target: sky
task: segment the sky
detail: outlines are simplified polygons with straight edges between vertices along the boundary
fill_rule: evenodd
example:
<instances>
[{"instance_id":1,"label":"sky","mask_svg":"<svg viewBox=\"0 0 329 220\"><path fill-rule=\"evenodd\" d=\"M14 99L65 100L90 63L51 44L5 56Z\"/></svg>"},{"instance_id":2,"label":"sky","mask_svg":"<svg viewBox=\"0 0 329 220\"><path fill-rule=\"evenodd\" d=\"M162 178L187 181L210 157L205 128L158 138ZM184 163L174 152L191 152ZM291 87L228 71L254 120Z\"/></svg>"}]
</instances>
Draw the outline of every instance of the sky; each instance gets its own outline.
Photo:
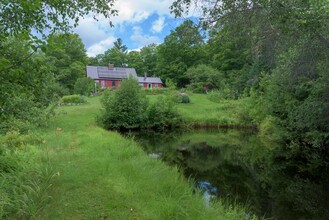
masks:
<instances>
[{"instance_id":1,"label":"sky","mask_svg":"<svg viewBox=\"0 0 329 220\"><path fill-rule=\"evenodd\" d=\"M160 44L163 43L165 36L169 35L171 31L184 22L185 18L175 19L171 13L169 8L173 1L174 0L116 0L114 8L118 10L118 16L112 17L111 20L115 26L111 28L107 19L99 18L98 22L91 17L87 17L79 21L79 26L74 29L74 32L78 34L85 45L89 57L95 56L113 47L113 43L117 38L121 38L123 42L128 48L128 50L138 50L152 43ZM196 15L191 14L191 17Z\"/></svg>"}]
</instances>

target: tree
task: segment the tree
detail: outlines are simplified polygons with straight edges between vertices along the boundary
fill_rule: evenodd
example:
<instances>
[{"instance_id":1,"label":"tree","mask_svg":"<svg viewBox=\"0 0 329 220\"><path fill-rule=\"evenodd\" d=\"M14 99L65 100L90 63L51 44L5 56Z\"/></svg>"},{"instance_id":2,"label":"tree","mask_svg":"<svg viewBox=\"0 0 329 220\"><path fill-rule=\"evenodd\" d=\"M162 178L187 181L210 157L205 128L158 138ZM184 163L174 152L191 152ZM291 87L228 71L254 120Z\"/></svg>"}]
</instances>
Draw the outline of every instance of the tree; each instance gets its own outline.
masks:
<instances>
[{"instance_id":1,"label":"tree","mask_svg":"<svg viewBox=\"0 0 329 220\"><path fill-rule=\"evenodd\" d=\"M71 92L73 92L75 83L77 79L84 76L85 72L85 67L87 63L87 58L86 51L84 45L81 40L77 34L51 34L48 38L46 49L46 55L49 61L53 66L52 70L58 83Z\"/></svg>"},{"instance_id":2,"label":"tree","mask_svg":"<svg viewBox=\"0 0 329 220\"><path fill-rule=\"evenodd\" d=\"M5 132L11 129L26 131L32 127L46 121L46 109L58 92L64 90L59 88L54 79L53 72L61 73L56 76L58 81L65 78L60 76L79 75L81 63L73 62L71 66L64 71L55 69L51 64L64 62L66 58L71 57L75 60L81 60L74 49L71 54L67 54L59 58L56 54L52 54L52 63L38 50L39 46L44 52L46 43L38 38L37 35L41 34L44 40L47 33L66 32L71 28L71 24L76 27L80 19L91 13L94 18L99 15L108 18L117 14L117 11L112 8L114 1L96 0L90 0L75 1L63 0L55 1L49 0L13 1L5 0L0 2L0 112L1 130ZM57 54L63 54L62 48ZM67 85L73 85L70 81Z\"/></svg>"},{"instance_id":3,"label":"tree","mask_svg":"<svg viewBox=\"0 0 329 220\"><path fill-rule=\"evenodd\" d=\"M204 64L200 64L200 65L189 68L186 72L186 76L190 81L190 82L195 85L199 85L203 88L198 88L199 90L204 88L202 86L206 86L210 89L218 89L216 90L224 89L225 84L225 80L226 80L223 73L212 67Z\"/></svg>"},{"instance_id":4,"label":"tree","mask_svg":"<svg viewBox=\"0 0 329 220\"><path fill-rule=\"evenodd\" d=\"M144 74L143 70L144 68L144 64L140 52L136 51L130 51L127 55L127 63L128 67L135 68L136 71L138 75L142 76Z\"/></svg>"},{"instance_id":5,"label":"tree","mask_svg":"<svg viewBox=\"0 0 329 220\"><path fill-rule=\"evenodd\" d=\"M0 38L6 37L12 35L17 36L23 33L28 37L33 37L32 29L38 33L44 35L46 28L51 33L59 30L62 31L66 31L71 27L72 21L74 26L76 26L81 18L91 13L95 19L97 15L101 15L107 18L117 15L117 11L113 8L114 4L114 0L84 0L78 1L62 0L56 1L48 0L42 1L38 0L26 1L15 1L3 0L0 5L0 17L1 23L0 34Z\"/></svg>"},{"instance_id":6,"label":"tree","mask_svg":"<svg viewBox=\"0 0 329 220\"><path fill-rule=\"evenodd\" d=\"M329 51L329 9L327 0L306 1L256 0L242 0L238 1L220 0L210 2L206 0L193 1L185 0L176 0L170 9L179 17L190 9L195 4L199 5L203 13L202 23L208 27L215 25L222 25L224 29L229 29L228 36L234 39L234 34L240 36L246 46L250 48L250 52L252 64L249 72L258 65L259 70L263 72L263 78L260 84L253 86L258 90L260 99L262 103L259 107L267 116L275 118L275 123L288 132L284 139L289 143L293 142L302 149L314 148L314 152L320 152L328 156L329 136L324 134L329 133L328 123L329 101L327 97L329 89L327 68L329 61L328 55ZM226 44L226 49L232 49L232 53L224 53L225 57L218 57L224 62L228 58L239 58L234 54L236 50L235 45ZM229 67L240 63L240 59L227 63ZM221 62L218 67L223 68L226 63ZM315 162L305 158L311 164Z\"/></svg>"},{"instance_id":7,"label":"tree","mask_svg":"<svg viewBox=\"0 0 329 220\"><path fill-rule=\"evenodd\" d=\"M110 63L114 64L114 66L119 67L125 66L127 63L127 47L125 46L120 38L119 38L114 42L114 46L112 48L105 51L104 54L102 62L102 65L106 66Z\"/></svg>"},{"instance_id":8,"label":"tree","mask_svg":"<svg viewBox=\"0 0 329 220\"><path fill-rule=\"evenodd\" d=\"M152 76L154 76L158 75L156 68L158 56L158 52L157 47L159 47L155 44L151 44L146 46L141 49L140 53L143 63L143 74L145 71L148 75Z\"/></svg>"},{"instance_id":9,"label":"tree","mask_svg":"<svg viewBox=\"0 0 329 220\"><path fill-rule=\"evenodd\" d=\"M183 74L190 66L196 65L200 63L203 56L203 50L201 50L201 46L203 43L203 38L199 31L197 26L195 26L191 20L186 20L183 24L176 28L169 36L165 37L164 43L158 46L158 54L157 71L164 80L168 78L174 79L178 84L179 88L187 84L187 82Z\"/></svg>"},{"instance_id":10,"label":"tree","mask_svg":"<svg viewBox=\"0 0 329 220\"><path fill-rule=\"evenodd\" d=\"M55 87L54 88L55 81L53 75L50 70L50 66L43 53L32 53L26 43L19 38L9 38L5 41L1 42L0 52L0 119L1 123L0 128L0 133L4 133L10 130L18 130L22 132L26 132L33 127L45 123L48 115L46 109L56 96Z\"/></svg>"}]
</instances>

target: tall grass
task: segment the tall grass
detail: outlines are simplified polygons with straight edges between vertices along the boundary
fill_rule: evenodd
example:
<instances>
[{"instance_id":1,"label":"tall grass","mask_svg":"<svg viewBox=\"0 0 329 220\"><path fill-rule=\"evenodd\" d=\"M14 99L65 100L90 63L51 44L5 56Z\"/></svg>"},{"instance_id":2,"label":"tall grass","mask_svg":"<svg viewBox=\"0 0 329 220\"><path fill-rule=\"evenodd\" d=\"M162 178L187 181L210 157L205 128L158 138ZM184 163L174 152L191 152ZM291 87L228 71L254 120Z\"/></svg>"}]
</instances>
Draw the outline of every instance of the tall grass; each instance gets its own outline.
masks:
<instances>
[{"instance_id":1,"label":"tall grass","mask_svg":"<svg viewBox=\"0 0 329 220\"><path fill-rule=\"evenodd\" d=\"M49 164L41 164L36 155L38 151L34 146L25 146L24 149L16 149L12 152L7 153L1 156L1 159L8 163L9 159L11 163L8 169L1 169L0 176L0 219L27 219L34 218L49 200L48 190L51 185L51 182L54 175Z\"/></svg>"},{"instance_id":2,"label":"tall grass","mask_svg":"<svg viewBox=\"0 0 329 220\"><path fill-rule=\"evenodd\" d=\"M238 208L225 209L220 203L215 203L209 207L205 206L202 195L194 190L192 184L181 175L178 168L169 167L159 160L148 157L132 139L126 138L115 132L109 132L98 127L95 123L95 119L100 107L99 99L95 97L88 99L89 104L77 106L61 106L57 111L57 116L47 130L41 131L45 141L37 146L36 154L32 158L36 158L31 164L39 164L40 176L35 182L26 181L28 189L25 193L21 193L22 197L18 197L16 201L22 208L26 204L30 204L28 208L24 208L21 213L7 213L6 218L60 219L246 219L245 210ZM7 207L6 201L1 203L0 208ZM17 190L21 187L17 186Z\"/></svg>"}]
</instances>

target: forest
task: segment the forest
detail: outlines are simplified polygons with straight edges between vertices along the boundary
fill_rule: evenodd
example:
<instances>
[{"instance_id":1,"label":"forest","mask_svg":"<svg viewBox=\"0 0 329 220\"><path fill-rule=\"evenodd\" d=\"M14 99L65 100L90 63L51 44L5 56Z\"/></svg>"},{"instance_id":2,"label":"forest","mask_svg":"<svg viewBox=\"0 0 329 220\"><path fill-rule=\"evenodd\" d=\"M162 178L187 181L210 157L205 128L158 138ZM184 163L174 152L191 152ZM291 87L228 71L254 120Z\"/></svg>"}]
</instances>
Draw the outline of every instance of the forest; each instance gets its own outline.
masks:
<instances>
[{"instance_id":1,"label":"forest","mask_svg":"<svg viewBox=\"0 0 329 220\"><path fill-rule=\"evenodd\" d=\"M70 31L72 27L77 25L80 18L90 13L99 14L110 19L118 14L114 1L97 0L72 2L67 0L55 1L43 1L35 0L26 2L6 1L0 3L0 135L5 139L15 134L26 136L36 129L41 129L48 126L55 114L55 110L61 97L74 94L88 95L94 91L93 82L85 78L85 65L107 66L110 61L116 66L128 66L136 69L137 75L159 76L167 86L172 85L178 90L211 95L219 102L227 100L244 100L240 113L241 123L256 126L259 132L281 144L280 151L287 152L286 156L276 158L283 163L292 163L281 171L297 176L305 181L314 180L316 184L329 185L329 175L321 175L329 172L329 3L325 0L243 0L235 1L225 0L207 1L175 0L170 8L175 17L186 17L190 10L199 9L201 14L199 22L187 19L167 36L161 44L151 44L136 51L130 51L119 37L113 47L94 57L87 57L85 46L78 35ZM3 142L0 149L0 174L11 172L15 159L11 158L12 150ZM328 189L320 188L315 190L329 199ZM12 141L11 147L16 148Z\"/></svg>"}]
</instances>

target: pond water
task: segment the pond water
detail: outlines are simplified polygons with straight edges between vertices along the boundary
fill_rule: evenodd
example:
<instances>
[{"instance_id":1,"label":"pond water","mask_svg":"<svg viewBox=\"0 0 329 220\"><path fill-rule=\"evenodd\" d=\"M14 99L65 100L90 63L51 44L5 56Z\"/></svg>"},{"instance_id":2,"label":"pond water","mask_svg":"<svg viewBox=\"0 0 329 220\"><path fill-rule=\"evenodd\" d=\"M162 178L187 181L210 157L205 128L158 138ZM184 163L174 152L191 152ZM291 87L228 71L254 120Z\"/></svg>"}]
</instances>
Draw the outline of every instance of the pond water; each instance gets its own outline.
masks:
<instances>
[{"instance_id":1,"label":"pond water","mask_svg":"<svg viewBox=\"0 0 329 220\"><path fill-rule=\"evenodd\" d=\"M158 133L148 131L133 134L135 139L150 157L161 159L170 165L178 166L183 174L188 178L192 178L198 187L204 192L208 199L220 197L233 204L237 203L250 207L250 210L258 216L276 219L329 219L329 187L328 179L321 174L314 176L312 168L306 161L302 162L298 152L293 152L281 146L276 146L272 143L261 141L254 131L230 130L197 130L186 132Z\"/></svg>"}]
</instances>

